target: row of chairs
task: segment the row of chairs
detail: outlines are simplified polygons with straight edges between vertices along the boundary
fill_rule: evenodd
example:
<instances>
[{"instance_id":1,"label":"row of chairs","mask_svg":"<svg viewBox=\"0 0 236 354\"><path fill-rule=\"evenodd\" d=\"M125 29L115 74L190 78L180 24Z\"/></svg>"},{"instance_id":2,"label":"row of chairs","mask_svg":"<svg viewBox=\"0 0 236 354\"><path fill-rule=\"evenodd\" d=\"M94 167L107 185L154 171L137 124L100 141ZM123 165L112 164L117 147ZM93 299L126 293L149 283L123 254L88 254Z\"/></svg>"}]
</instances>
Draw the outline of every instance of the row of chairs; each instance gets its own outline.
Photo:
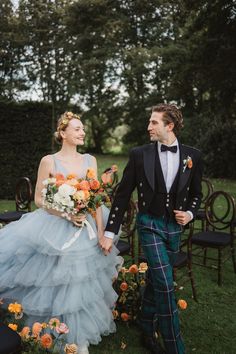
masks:
<instances>
[{"instance_id":1,"label":"row of chairs","mask_svg":"<svg viewBox=\"0 0 236 354\"><path fill-rule=\"evenodd\" d=\"M222 285L222 265L229 257L228 253L225 258L223 252L227 247L230 251L230 255L232 258L234 271L236 274L236 266L234 246L235 231L236 227L235 202L231 195L223 191L215 191L212 184L209 179L203 178L202 182L203 192L203 197L201 205L194 222L190 223L189 229L185 233L185 237L182 242L180 251L177 256L174 266L174 278L177 279L177 270L184 267L187 267L189 278L191 282L193 297L197 299L192 269L192 264L200 265L209 268L218 270L218 285ZM139 262L144 261L140 245L136 246L135 237L136 232L135 219L137 211L137 203L131 199L124 217L121 230L122 230L119 241L117 245L121 255L126 255L131 262L135 262L136 259ZM23 177L17 182L15 199L16 205L16 211L12 212L8 212L0 214L0 222L7 223L17 220L26 212L31 211L32 191L32 185L28 177ZM107 187L107 191L112 201L119 185L117 172L107 168L104 173L111 173L111 181ZM217 259L215 259L209 249L215 249L218 253ZM216 260L216 264L211 263Z\"/></svg>"}]
</instances>

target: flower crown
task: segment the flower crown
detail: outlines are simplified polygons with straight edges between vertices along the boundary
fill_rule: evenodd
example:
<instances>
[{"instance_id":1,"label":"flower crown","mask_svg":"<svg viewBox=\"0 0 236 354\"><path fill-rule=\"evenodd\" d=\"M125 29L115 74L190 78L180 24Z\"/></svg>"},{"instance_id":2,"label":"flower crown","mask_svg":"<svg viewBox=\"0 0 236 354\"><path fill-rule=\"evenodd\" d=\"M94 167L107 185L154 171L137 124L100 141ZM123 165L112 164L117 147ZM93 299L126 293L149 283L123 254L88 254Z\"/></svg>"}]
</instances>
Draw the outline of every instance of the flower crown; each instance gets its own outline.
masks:
<instances>
[{"instance_id":1,"label":"flower crown","mask_svg":"<svg viewBox=\"0 0 236 354\"><path fill-rule=\"evenodd\" d=\"M68 124L71 119L76 119L80 120L81 119L79 115L77 114L72 113L74 112L65 112L61 117L62 120L61 121L60 128L62 128Z\"/></svg>"}]
</instances>

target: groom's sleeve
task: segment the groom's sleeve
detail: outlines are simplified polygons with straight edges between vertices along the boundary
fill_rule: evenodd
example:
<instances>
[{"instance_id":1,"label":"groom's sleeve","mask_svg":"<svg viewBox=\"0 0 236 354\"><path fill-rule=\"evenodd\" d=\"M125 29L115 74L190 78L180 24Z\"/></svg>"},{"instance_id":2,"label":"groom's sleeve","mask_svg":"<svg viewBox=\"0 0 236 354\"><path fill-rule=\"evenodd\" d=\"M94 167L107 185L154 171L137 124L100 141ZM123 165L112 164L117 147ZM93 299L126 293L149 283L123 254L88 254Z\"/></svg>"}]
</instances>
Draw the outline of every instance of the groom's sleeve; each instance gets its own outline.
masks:
<instances>
[{"instance_id":1,"label":"groom's sleeve","mask_svg":"<svg viewBox=\"0 0 236 354\"><path fill-rule=\"evenodd\" d=\"M133 191L136 186L136 179L135 156L135 147L130 153L129 160L124 170L123 175L115 196L111 209L106 227L104 232L108 231L117 234L119 230L121 223L122 223L124 214L127 209L130 198Z\"/></svg>"}]
</instances>

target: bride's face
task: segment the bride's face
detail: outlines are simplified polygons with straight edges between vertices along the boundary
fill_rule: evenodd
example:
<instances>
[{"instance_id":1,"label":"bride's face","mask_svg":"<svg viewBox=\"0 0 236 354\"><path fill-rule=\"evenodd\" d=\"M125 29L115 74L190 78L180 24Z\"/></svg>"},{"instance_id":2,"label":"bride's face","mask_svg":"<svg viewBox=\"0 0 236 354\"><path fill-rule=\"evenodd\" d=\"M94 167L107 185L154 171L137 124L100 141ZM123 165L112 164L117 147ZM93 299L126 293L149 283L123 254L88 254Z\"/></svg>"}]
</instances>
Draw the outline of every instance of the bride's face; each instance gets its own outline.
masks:
<instances>
[{"instance_id":1,"label":"bride's face","mask_svg":"<svg viewBox=\"0 0 236 354\"><path fill-rule=\"evenodd\" d=\"M84 143L85 134L84 127L81 121L77 119L71 119L68 125L64 131L61 131L61 134L63 141L71 145L83 145Z\"/></svg>"}]
</instances>

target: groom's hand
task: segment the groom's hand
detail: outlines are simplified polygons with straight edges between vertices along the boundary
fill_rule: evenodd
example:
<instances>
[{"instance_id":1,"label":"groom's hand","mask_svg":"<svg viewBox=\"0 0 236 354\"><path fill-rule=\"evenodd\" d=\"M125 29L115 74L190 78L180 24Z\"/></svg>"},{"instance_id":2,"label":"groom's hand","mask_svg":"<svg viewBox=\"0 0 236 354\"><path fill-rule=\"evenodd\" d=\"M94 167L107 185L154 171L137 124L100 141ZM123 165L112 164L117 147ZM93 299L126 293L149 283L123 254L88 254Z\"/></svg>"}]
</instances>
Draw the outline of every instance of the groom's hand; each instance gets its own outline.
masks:
<instances>
[{"instance_id":1,"label":"groom's hand","mask_svg":"<svg viewBox=\"0 0 236 354\"><path fill-rule=\"evenodd\" d=\"M99 244L104 254L106 255L111 252L112 247L113 243L113 240L112 239L107 237L103 235L103 236L99 238Z\"/></svg>"},{"instance_id":2,"label":"groom's hand","mask_svg":"<svg viewBox=\"0 0 236 354\"><path fill-rule=\"evenodd\" d=\"M191 217L189 213L185 211L177 210L173 210L175 214L175 218L177 223L181 225L185 225L191 221Z\"/></svg>"}]
</instances>

